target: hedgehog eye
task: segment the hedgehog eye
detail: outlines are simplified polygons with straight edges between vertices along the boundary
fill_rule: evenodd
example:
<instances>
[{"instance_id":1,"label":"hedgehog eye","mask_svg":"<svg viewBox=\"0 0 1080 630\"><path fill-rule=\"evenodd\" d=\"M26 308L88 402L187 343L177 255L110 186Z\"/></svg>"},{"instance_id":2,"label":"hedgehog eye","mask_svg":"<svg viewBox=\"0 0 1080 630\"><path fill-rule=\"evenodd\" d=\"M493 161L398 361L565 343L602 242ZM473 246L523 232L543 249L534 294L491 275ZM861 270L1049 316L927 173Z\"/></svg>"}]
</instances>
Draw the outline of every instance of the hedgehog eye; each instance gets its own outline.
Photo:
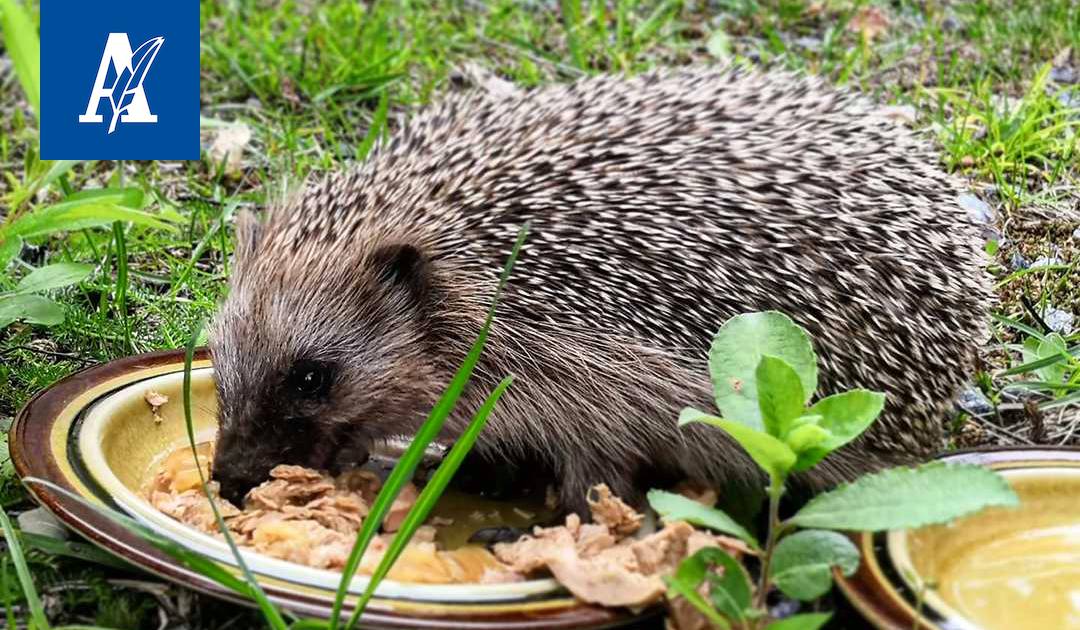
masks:
<instances>
[{"instance_id":1,"label":"hedgehog eye","mask_svg":"<svg viewBox=\"0 0 1080 630\"><path fill-rule=\"evenodd\" d=\"M333 376L331 367L323 363L312 361L301 361L294 364L286 380L288 387L304 397L311 398L325 395L330 385Z\"/></svg>"}]
</instances>

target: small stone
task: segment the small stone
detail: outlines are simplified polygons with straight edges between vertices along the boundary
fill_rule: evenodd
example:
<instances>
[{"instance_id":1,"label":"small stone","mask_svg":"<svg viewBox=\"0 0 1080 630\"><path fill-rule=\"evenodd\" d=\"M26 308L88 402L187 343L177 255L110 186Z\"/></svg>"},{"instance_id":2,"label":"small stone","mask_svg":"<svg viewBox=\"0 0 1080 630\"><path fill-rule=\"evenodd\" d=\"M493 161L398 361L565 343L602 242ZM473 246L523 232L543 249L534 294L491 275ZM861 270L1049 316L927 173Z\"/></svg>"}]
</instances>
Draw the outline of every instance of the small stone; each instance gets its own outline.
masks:
<instances>
[{"instance_id":1,"label":"small stone","mask_svg":"<svg viewBox=\"0 0 1080 630\"><path fill-rule=\"evenodd\" d=\"M1056 256L1040 256L1031 262L1027 267L1033 269L1037 268L1064 265L1064 261Z\"/></svg>"},{"instance_id":2,"label":"small stone","mask_svg":"<svg viewBox=\"0 0 1080 630\"><path fill-rule=\"evenodd\" d=\"M20 529L24 532L44 536L58 540L65 540L69 538L69 533L65 526L52 515L49 511L42 507L38 507L22 513L18 515L17 519Z\"/></svg>"},{"instance_id":3,"label":"small stone","mask_svg":"<svg viewBox=\"0 0 1080 630\"><path fill-rule=\"evenodd\" d=\"M994 224L996 217L994 210L985 202L974 195L969 193L964 193L958 196L957 200L959 204L968 214L971 219L980 224L985 225L990 225Z\"/></svg>"},{"instance_id":4,"label":"small stone","mask_svg":"<svg viewBox=\"0 0 1080 630\"><path fill-rule=\"evenodd\" d=\"M1079 227L1072 232L1072 238L1076 240L1080 241L1080 227Z\"/></svg>"},{"instance_id":5,"label":"small stone","mask_svg":"<svg viewBox=\"0 0 1080 630\"><path fill-rule=\"evenodd\" d=\"M1064 107L1068 109L1074 110L1073 114L1077 113L1076 110L1080 110L1080 90L1074 89L1072 90L1064 90L1059 93L1057 97L1060 104ZM1070 118L1076 118L1076 116L1074 115Z\"/></svg>"},{"instance_id":6,"label":"small stone","mask_svg":"<svg viewBox=\"0 0 1080 630\"><path fill-rule=\"evenodd\" d=\"M957 400L957 405L960 409L969 414L975 416L980 416L988 414L993 411L993 405L980 389L974 386L969 386L962 391Z\"/></svg>"},{"instance_id":7,"label":"small stone","mask_svg":"<svg viewBox=\"0 0 1080 630\"><path fill-rule=\"evenodd\" d=\"M1071 313L1054 307L1047 307L1042 316L1044 321L1050 329L1064 336L1068 336L1072 333L1075 320L1075 316Z\"/></svg>"},{"instance_id":8,"label":"small stone","mask_svg":"<svg viewBox=\"0 0 1080 630\"><path fill-rule=\"evenodd\" d=\"M1058 66L1051 69L1049 76L1050 80L1060 84L1075 84L1080 82L1080 75L1074 67L1070 66Z\"/></svg>"},{"instance_id":9,"label":"small stone","mask_svg":"<svg viewBox=\"0 0 1080 630\"><path fill-rule=\"evenodd\" d=\"M1020 270L1028 268L1029 264L1023 256L1018 252L1013 252L1013 253L1010 259L1010 265L1013 270Z\"/></svg>"},{"instance_id":10,"label":"small stone","mask_svg":"<svg viewBox=\"0 0 1080 630\"><path fill-rule=\"evenodd\" d=\"M823 45L823 41L820 37L804 36L796 39L791 42L794 47L813 52L820 51Z\"/></svg>"}]
</instances>

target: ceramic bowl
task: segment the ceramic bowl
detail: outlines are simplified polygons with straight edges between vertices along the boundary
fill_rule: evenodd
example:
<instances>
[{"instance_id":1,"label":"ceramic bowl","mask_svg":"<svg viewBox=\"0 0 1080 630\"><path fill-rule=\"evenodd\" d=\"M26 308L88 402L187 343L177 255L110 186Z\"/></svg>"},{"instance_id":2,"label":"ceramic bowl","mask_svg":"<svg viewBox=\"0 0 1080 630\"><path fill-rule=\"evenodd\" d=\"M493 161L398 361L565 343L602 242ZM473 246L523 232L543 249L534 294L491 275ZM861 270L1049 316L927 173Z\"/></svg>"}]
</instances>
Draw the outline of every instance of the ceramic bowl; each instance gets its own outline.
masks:
<instances>
[{"instance_id":1,"label":"ceramic bowl","mask_svg":"<svg viewBox=\"0 0 1080 630\"><path fill-rule=\"evenodd\" d=\"M155 510L143 497L142 489L167 454L187 443L182 401L183 355L177 351L126 358L79 372L34 397L17 416L10 438L11 455L19 476L46 479L94 503L125 512L161 534L208 557L236 575L235 561L224 542L180 523ZM452 628L596 628L626 625L656 614L652 610L639 617L626 612L586 605L569 596L552 580L534 580L510 584L474 585L432 585L383 581L363 617L366 627ZM237 599L235 593L188 569L96 511L42 485L29 484L32 494L61 520L93 542L137 566L181 584L222 598ZM328 616L338 581L337 573L278 560L250 551L241 552L269 596L284 607L303 615ZM211 438L216 430L216 403L212 369L204 351L199 354L192 370L193 416L198 441ZM169 397L155 417L144 397L151 390ZM367 584L367 577L357 576L350 586L350 593L357 596Z\"/></svg>"},{"instance_id":2,"label":"ceramic bowl","mask_svg":"<svg viewBox=\"0 0 1080 630\"><path fill-rule=\"evenodd\" d=\"M1060 448L1005 448L952 453L943 460L985 465L1003 474L1021 499L1017 508L992 508L949 524L912 530L852 536L863 554L863 562L854 577L839 580L841 588L859 612L878 628L892 630L930 629L937 630L1014 630L1080 627L1080 450Z\"/></svg>"}]
</instances>

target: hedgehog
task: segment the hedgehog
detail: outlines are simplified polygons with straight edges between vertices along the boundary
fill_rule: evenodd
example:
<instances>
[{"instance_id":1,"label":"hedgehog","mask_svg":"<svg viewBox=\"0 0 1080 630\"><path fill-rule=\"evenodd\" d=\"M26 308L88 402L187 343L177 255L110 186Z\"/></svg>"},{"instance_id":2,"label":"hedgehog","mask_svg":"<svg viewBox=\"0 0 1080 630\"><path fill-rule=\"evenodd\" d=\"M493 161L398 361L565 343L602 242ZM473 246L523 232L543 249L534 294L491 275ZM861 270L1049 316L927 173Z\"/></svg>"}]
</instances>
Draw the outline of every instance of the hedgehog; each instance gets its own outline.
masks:
<instances>
[{"instance_id":1,"label":"hedgehog","mask_svg":"<svg viewBox=\"0 0 1080 630\"><path fill-rule=\"evenodd\" d=\"M516 377L475 446L476 456L512 471L551 476L563 510L584 512L587 489L600 482L640 506L644 491L664 479L688 479L716 485L761 482L754 464L721 430L676 424L683 406L713 407L706 353L719 326L732 315L751 311L782 310L808 331L821 362L819 396L860 386L888 394L883 416L866 434L825 461L805 482L821 488L882 467L925 458L943 446L945 417L985 335L990 297L977 226L956 201L963 185L940 169L931 143L892 120L869 99L810 77L730 67L663 71L631 77L599 76L519 93L450 95L404 124L359 166L322 177L262 216L239 216L230 289L213 322L210 344L218 391L220 426L214 468L224 497L237 500L280 462L333 471L363 463L379 439L416 432L463 360L479 331L519 229L528 221L531 229L502 297L484 354L445 429L447 440L461 433L490 390L508 373Z\"/></svg>"}]
</instances>

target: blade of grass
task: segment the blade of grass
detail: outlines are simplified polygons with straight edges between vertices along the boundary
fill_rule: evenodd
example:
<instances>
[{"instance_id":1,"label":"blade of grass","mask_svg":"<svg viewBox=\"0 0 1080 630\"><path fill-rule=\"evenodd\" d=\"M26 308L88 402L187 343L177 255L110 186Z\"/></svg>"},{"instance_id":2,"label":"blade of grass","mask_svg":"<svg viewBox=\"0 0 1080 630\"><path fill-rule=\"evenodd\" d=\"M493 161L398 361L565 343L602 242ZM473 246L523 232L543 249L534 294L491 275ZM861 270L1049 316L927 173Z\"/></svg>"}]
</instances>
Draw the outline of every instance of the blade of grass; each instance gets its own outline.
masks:
<instances>
[{"instance_id":1,"label":"blade of grass","mask_svg":"<svg viewBox=\"0 0 1080 630\"><path fill-rule=\"evenodd\" d=\"M43 606L36 590L18 538L6 511L0 510L0 522L11 558L15 566L17 576L21 585L30 612L32 624L36 630L48 630L50 626L45 615Z\"/></svg>"},{"instance_id":2,"label":"blade of grass","mask_svg":"<svg viewBox=\"0 0 1080 630\"><path fill-rule=\"evenodd\" d=\"M470 378L485 345L494 317L497 303L530 228L527 222L522 228L501 275L484 323L478 336L466 358L442 396L436 404L387 479L365 518L343 570L331 614L330 628L336 630L340 621L341 609L353 577L363 555L404 484L411 479L428 446L438 435Z\"/></svg>"},{"instance_id":3,"label":"blade of grass","mask_svg":"<svg viewBox=\"0 0 1080 630\"><path fill-rule=\"evenodd\" d=\"M10 580L8 569L10 554L3 556L2 565L0 565L0 586L3 590L3 598L6 615L7 627L12 629L17 628L16 621L14 614L14 608L11 601Z\"/></svg>"},{"instance_id":4,"label":"blade of grass","mask_svg":"<svg viewBox=\"0 0 1080 630\"><path fill-rule=\"evenodd\" d=\"M126 245L126 239L123 222L114 222L113 227L115 250L115 259L117 263L117 272L115 292L116 306L123 330L124 340L124 354L133 354L133 348L131 338L131 328L128 315L127 294L129 285L128 276L128 259Z\"/></svg>"},{"instance_id":5,"label":"blade of grass","mask_svg":"<svg viewBox=\"0 0 1080 630\"><path fill-rule=\"evenodd\" d=\"M583 22L581 0L561 0L561 11L567 38L567 44L575 66L579 69L586 70L586 64L582 41L582 30Z\"/></svg>"},{"instance_id":6,"label":"blade of grass","mask_svg":"<svg viewBox=\"0 0 1080 630\"><path fill-rule=\"evenodd\" d=\"M1003 372L1002 375L1007 376L1027 373L1032 372L1040 368L1052 365L1059 362L1068 360L1070 355L1062 353L1054 355L1026 363L1018 365Z\"/></svg>"},{"instance_id":7,"label":"blade of grass","mask_svg":"<svg viewBox=\"0 0 1080 630\"><path fill-rule=\"evenodd\" d=\"M991 317L1000 323L1024 333L1041 341L1045 341L1045 335L1040 331L1028 325L1016 320L1003 315L992 313Z\"/></svg>"},{"instance_id":8,"label":"blade of grass","mask_svg":"<svg viewBox=\"0 0 1080 630\"><path fill-rule=\"evenodd\" d=\"M65 556L121 570L131 571L134 567L122 560L90 544L58 540L47 536L35 534L23 531L19 533L23 543L29 548L33 548L54 556Z\"/></svg>"},{"instance_id":9,"label":"blade of grass","mask_svg":"<svg viewBox=\"0 0 1080 630\"><path fill-rule=\"evenodd\" d=\"M95 199L66 202L24 213L1 230L0 237L19 236L25 238L48 235L56 232L80 230L85 228L111 225L114 221L123 221L171 231L176 229L174 225L152 214L109 202Z\"/></svg>"},{"instance_id":10,"label":"blade of grass","mask_svg":"<svg viewBox=\"0 0 1080 630\"><path fill-rule=\"evenodd\" d=\"M232 217L238 205L237 200L231 200L224 207L215 222L194 248L187 264L177 279L171 282L170 297L174 298L187 283L198 261L202 258L203 254L215 236L215 232L219 232L222 240L222 253L226 252L225 245L226 232L224 226ZM227 255L224 259L225 266L224 273L228 276ZM192 213L192 221L195 217L195 213Z\"/></svg>"},{"instance_id":11,"label":"blade of grass","mask_svg":"<svg viewBox=\"0 0 1080 630\"><path fill-rule=\"evenodd\" d=\"M209 503L217 524L246 580L253 596L268 625L275 630L287 630L287 626L279 610L268 598L243 559L235 542L224 521L207 485L207 479L202 467L199 463L197 448L194 434L191 398L191 370L195 348L205 323L200 321L189 337L185 353L184 373L182 395L186 429L189 445L196 464L203 492Z\"/></svg>"},{"instance_id":12,"label":"blade of grass","mask_svg":"<svg viewBox=\"0 0 1080 630\"><path fill-rule=\"evenodd\" d=\"M39 116L40 108L40 65L39 42L37 32L29 13L14 0L0 0L0 26L3 32L5 48L13 63L13 67L28 100L34 110L35 116Z\"/></svg>"},{"instance_id":13,"label":"blade of grass","mask_svg":"<svg viewBox=\"0 0 1080 630\"><path fill-rule=\"evenodd\" d=\"M1039 405L1039 410L1048 410L1069 405L1076 403L1080 403L1080 390L1067 395Z\"/></svg>"},{"instance_id":14,"label":"blade of grass","mask_svg":"<svg viewBox=\"0 0 1080 630\"><path fill-rule=\"evenodd\" d=\"M513 375L506 377L487 398L465 431L456 441L418 497L415 503L406 516L369 581L367 588L359 600L349 621L346 626L346 630L351 630L356 624L378 585L387 574L412 537L428 516L451 479L474 444L480 433L486 425L488 417L496 404L513 380Z\"/></svg>"},{"instance_id":15,"label":"blade of grass","mask_svg":"<svg viewBox=\"0 0 1080 630\"><path fill-rule=\"evenodd\" d=\"M357 161L364 161L376 144L378 140L384 132L388 115L389 99L388 90L384 89L381 95L370 126L366 134L356 152Z\"/></svg>"}]
</instances>

